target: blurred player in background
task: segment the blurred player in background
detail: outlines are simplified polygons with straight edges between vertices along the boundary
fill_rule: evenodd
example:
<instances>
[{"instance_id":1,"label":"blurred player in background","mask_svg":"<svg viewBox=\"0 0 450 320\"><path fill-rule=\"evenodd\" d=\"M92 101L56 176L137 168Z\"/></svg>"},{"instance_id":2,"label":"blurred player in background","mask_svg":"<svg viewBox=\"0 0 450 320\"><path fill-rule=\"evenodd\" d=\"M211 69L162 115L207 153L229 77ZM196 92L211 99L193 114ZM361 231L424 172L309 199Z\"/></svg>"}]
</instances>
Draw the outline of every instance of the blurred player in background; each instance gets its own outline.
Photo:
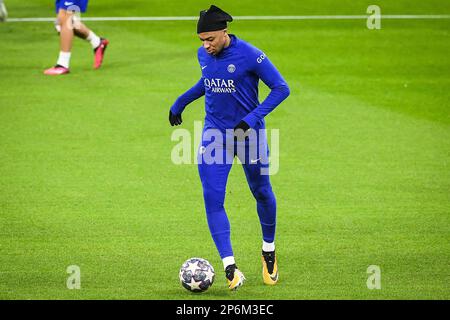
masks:
<instances>
[{"instance_id":1,"label":"blurred player in background","mask_svg":"<svg viewBox=\"0 0 450 320\"><path fill-rule=\"evenodd\" d=\"M0 0L0 22L5 22L7 18L8 14L7 13L6 7L3 0Z\"/></svg>"},{"instance_id":2,"label":"blurred player in background","mask_svg":"<svg viewBox=\"0 0 450 320\"><path fill-rule=\"evenodd\" d=\"M106 48L108 47L109 41L96 35L93 31L87 28L79 19L78 13L83 13L87 10L88 0L72 0L68 1L62 0L56 0L55 4L56 8L57 16L56 28L60 34L60 51L58 59L55 66L44 71L44 74L49 75L60 75L69 73L69 68L72 46L74 35L82 39L89 41L94 51L94 69L98 69L102 64Z\"/></svg>"}]
</instances>

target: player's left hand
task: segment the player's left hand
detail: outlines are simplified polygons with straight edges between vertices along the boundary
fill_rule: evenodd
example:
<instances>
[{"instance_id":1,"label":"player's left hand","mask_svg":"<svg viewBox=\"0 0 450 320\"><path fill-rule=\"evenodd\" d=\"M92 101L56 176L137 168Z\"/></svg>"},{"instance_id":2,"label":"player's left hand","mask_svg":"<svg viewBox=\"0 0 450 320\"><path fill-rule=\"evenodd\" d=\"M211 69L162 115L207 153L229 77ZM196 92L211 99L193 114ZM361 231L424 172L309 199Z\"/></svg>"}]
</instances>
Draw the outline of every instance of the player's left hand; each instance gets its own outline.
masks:
<instances>
[{"instance_id":1,"label":"player's left hand","mask_svg":"<svg viewBox=\"0 0 450 320\"><path fill-rule=\"evenodd\" d=\"M180 125L182 123L182 119L181 114L178 115L171 112L171 110L169 110L169 121L171 125L172 126L176 125Z\"/></svg>"}]
</instances>

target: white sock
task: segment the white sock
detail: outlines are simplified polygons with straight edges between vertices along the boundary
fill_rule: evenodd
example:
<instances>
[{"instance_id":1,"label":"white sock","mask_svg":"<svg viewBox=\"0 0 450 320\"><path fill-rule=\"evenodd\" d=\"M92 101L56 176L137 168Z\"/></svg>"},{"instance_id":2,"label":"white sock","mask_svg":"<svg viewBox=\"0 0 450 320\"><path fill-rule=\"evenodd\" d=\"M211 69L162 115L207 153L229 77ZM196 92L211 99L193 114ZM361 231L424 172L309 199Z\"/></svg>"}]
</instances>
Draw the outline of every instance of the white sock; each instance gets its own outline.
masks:
<instances>
[{"instance_id":1,"label":"white sock","mask_svg":"<svg viewBox=\"0 0 450 320\"><path fill-rule=\"evenodd\" d=\"M266 252L270 252L275 251L275 246L274 242L270 243L268 243L264 241L263 242L262 250Z\"/></svg>"},{"instance_id":2,"label":"white sock","mask_svg":"<svg viewBox=\"0 0 450 320\"><path fill-rule=\"evenodd\" d=\"M85 39L88 40L90 42L94 50L96 48L100 45L101 39L96 34L91 31L89 31L88 37Z\"/></svg>"},{"instance_id":3,"label":"white sock","mask_svg":"<svg viewBox=\"0 0 450 320\"><path fill-rule=\"evenodd\" d=\"M234 256L229 256L227 257L226 257L222 259L223 263L224 269L225 270L227 266L234 264L235 264L235 261Z\"/></svg>"},{"instance_id":4,"label":"white sock","mask_svg":"<svg viewBox=\"0 0 450 320\"><path fill-rule=\"evenodd\" d=\"M57 64L62 66L66 68L69 68L70 59L71 55L71 52L66 52L60 51L58 61L57 59Z\"/></svg>"}]
</instances>

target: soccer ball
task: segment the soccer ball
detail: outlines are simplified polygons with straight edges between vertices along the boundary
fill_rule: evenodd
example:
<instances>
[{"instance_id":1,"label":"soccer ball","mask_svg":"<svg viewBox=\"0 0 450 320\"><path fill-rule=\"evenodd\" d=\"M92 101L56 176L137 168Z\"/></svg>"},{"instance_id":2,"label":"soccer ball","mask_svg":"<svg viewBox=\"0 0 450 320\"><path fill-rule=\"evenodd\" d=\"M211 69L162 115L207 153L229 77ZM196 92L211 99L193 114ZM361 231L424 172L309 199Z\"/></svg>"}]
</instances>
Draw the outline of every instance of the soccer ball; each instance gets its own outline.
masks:
<instances>
[{"instance_id":1,"label":"soccer ball","mask_svg":"<svg viewBox=\"0 0 450 320\"><path fill-rule=\"evenodd\" d=\"M210 263L206 260L201 258L191 258L184 262L180 269L179 274L179 278L182 286L186 289L193 292L203 292L212 286L215 277L215 273L214 269Z\"/></svg>"}]
</instances>

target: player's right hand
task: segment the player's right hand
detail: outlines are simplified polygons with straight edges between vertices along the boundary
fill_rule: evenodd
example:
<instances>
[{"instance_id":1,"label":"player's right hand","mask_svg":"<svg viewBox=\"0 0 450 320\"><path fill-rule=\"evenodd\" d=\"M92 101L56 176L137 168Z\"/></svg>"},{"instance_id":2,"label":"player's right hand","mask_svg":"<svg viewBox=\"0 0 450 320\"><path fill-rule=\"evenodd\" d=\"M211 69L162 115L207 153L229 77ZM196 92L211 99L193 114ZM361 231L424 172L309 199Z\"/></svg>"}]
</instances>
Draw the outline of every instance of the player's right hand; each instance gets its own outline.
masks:
<instances>
[{"instance_id":1,"label":"player's right hand","mask_svg":"<svg viewBox=\"0 0 450 320\"><path fill-rule=\"evenodd\" d=\"M182 119L181 114L177 115L171 112L171 110L169 110L169 121L171 125L172 126L176 125L180 125L182 123Z\"/></svg>"}]
</instances>

